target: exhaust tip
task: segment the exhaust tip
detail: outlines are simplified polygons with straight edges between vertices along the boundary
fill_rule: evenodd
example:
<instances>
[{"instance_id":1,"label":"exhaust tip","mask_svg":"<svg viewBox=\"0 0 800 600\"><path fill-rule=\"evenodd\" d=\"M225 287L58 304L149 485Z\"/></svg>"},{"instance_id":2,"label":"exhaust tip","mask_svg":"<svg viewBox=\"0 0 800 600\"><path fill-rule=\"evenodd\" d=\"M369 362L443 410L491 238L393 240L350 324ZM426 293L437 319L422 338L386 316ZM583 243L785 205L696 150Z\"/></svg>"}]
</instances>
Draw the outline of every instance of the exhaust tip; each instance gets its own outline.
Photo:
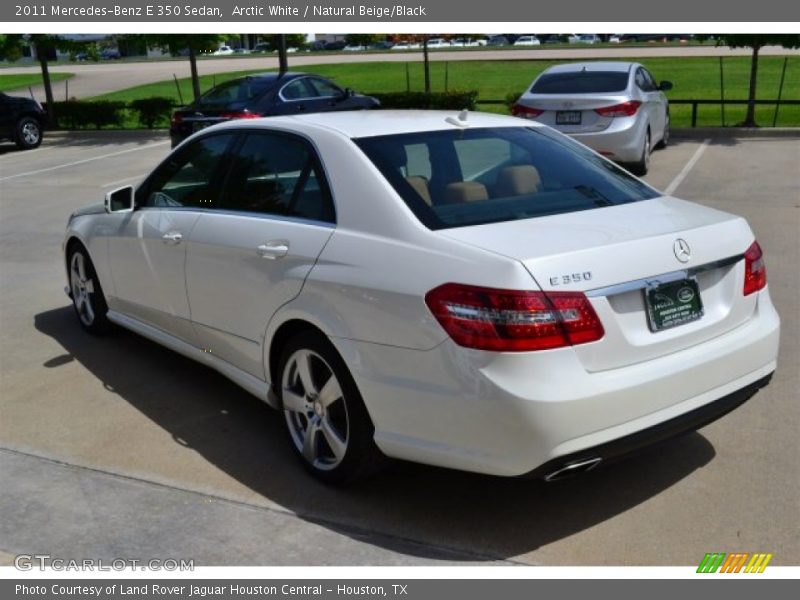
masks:
<instances>
[{"instance_id":1,"label":"exhaust tip","mask_svg":"<svg viewBox=\"0 0 800 600\"><path fill-rule=\"evenodd\" d=\"M599 457L595 457L566 464L560 468L548 474L543 479L548 482L564 479L589 471L597 466L603 459Z\"/></svg>"}]
</instances>

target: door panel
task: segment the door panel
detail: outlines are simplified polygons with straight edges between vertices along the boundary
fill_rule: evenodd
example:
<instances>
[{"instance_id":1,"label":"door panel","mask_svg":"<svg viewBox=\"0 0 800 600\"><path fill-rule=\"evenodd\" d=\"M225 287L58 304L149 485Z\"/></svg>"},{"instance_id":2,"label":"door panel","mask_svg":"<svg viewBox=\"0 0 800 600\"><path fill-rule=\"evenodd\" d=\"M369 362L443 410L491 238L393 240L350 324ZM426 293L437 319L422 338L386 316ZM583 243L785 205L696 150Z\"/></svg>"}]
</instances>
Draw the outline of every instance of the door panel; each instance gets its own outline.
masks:
<instances>
[{"instance_id":1,"label":"door panel","mask_svg":"<svg viewBox=\"0 0 800 600\"><path fill-rule=\"evenodd\" d=\"M202 347L220 358L257 377L264 379L263 358L264 335L268 321L278 308L299 294L305 279L333 231L330 227L246 215L206 213L202 215L192 234L186 269L187 287L192 307L192 317ZM284 256L280 246L288 247Z\"/></svg>"},{"instance_id":2,"label":"door panel","mask_svg":"<svg viewBox=\"0 0 800 600\"><path fill-rule=\"evenodd\" d=\"M299 295L304 281L334 230L335 214L328 186L317 157L308 142L292 135L264 132L249 132L237 151L225 181L222 205L216 210L204 212L191 234L186 267L186 278L193 322L203 348L239 368L261 379L266 379L263 366L264 335L269 320L279 307Z\"/></svg>"},{"instance_id":3,"label":"door panel","mask_svg":"<svg viewBox=\"0 0 800 600\"><path fill-rule=\"evenodd\" d=\"M145 209L131 213L109 237L109 257L115 289L115 298L110 301L111 307L170 333L189 343L195 344L184 278L186 244L175 238L176 234L187 238L197 221L199 213L182 211Z\"/></svg>"},{"instance_id":4,"label":"door panel","mask_svg":"<svg viewBox=\"0 0 800 600\"><path fill-rule=\"evenodd\" d=\"M191 313L185 286L186 245L202 211L217 206L219 180L235 134L209 134L178 150L156 169L137 191L137 210L127 215L109 235L108 257L116 295L109 304L114 309L139 319L195 345L197 340L191 322Z\"/></svg>"}]
</instances>

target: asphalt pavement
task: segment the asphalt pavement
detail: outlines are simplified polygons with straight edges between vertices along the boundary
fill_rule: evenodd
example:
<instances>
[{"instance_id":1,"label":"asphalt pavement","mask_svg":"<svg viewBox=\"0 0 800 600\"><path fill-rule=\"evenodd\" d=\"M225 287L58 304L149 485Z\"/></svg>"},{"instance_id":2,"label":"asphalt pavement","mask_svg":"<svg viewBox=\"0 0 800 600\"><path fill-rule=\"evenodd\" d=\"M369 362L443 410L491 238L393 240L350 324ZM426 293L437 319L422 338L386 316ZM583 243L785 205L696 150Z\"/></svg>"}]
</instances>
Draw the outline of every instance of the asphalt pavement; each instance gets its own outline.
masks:
<instances>
[{"instance_id":1,"label":"asphalt pavement","mask_svg":"<svg viewBox=\"0 0 800 600\"><path fill-rule=\"evenodd\" d=\"M675 139L671 147L654 153L649 181L660 189L673 188L675 195L748 217L766 254L770 292L784 322L779 367L772 384L734 412L707 427L634 458L575 479L552 484L489 477L401 463L380 476L350 489L328 488L307 476L291 453L283 431L282 416L214 372L126 331L95 339L82 332L64 293L65 277L60 248L67 217L75 208L101 200L105 191L140 178L166 155L170 146L164 133L130 132L51 134L40 149L21 153L11 145L0 145L0 520L0 564L9 564L16 554L44 552L64 558L162 557L193 558L197 564L241 564L426 565L431 564L696 565L708 551L771 552L774 565L800 564L800 348L800 306L800 136L713 136Z\"/></svg>"}]
</instances>

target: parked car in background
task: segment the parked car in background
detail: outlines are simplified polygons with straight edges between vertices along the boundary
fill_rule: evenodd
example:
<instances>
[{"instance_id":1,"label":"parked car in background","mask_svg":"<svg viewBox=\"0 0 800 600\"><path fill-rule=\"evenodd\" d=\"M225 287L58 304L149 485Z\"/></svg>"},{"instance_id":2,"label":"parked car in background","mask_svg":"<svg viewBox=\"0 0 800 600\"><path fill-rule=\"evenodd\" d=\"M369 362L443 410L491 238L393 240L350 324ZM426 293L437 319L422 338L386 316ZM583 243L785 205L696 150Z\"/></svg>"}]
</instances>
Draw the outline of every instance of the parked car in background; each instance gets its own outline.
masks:
<instances>
[{"instance_id":1,"label":"parked car in background","mask_svg":"<svg viewBox=\"0 0 800 600\"><path fill-rule=\"evenodd\" d=\"M670 130L669 104L664 92L672 88L671 81L658 82L642 64L627 62L587 62L556 65L547 69L536 78L531 86L512 107L513 115L546 124L572 137L614 161L626 164L631 171L638 175L645 175L649 169L651 148L667 146Z\"/></svg>"},{"instance_id":2,"label":"parked car in background","mask_svg":"<svg viewBox=\"0 0 800 600\"><path fill-rule=\"evenodd\" d=\"M211 54L214 56L230 55L234 54L234 50L230 46L222 45L216 50Z\"/></svg>"},{"instance_id":3,"label":"parked car in background","mask_svg":"<svg viewBox=\"0 0 800 600\"><path fill-rule=\"evenodd\" d=\"M252 119L264 116L295 114L311 112L340 111L377 108L380 102L372 97L357 94L350 90L341 88L330 80L311 74L289 72L282 75L271 73L241 77L220 84L210 90L193 103L174 112L171 121L170 134L173 147L195 132L220 122L238 119Z\"/></svg>"},{"instance_id":4,"label":"parked car in background","mask_svg":"<svg viewBox=\"0 0 800 600\"><path fill-rule=\"evenodd\" d=\"M118 60L122 58L120 51L116 49L104 49L99 53L99 58L103 60Z\"/></svg>"},{"instance_id":5,"label":"parked car in background","mask_svg":"<svg viewBox=\"0 0 800 600\"><path fill-rule=\"evenodd\" d=\"M506 46L511 44L507 37L500 35L492 36L488 38L486 46Z\"/></svg>"},{"instance_id":6,"label":"parked car in background","mask_svg":"<svg viewBox=\"0 0 800 600\"><path fill-rule=\"evenodd\" d=\"M596 34L580 34L577 39L576 43L589 44L594 44L599 43L603 40Z\"/></svg>"},{"instance_id":7,"label":"parked car in background","mask_svg":"<svg viewBox=\"0 0 800 600\"><path fill-rule=\"evenodd\" d=\"M239 55L244 55L252 53L249 49L241 47L234 49L234 54Z\"/></svg>"},{"instance_id":8,"label":"parked car in background","mask_svg":"<svg viewBox=\"0 0 800 600\"><path fill-rule=\"evenodd\" d=\"M8 139L16 143L20 149L32 149L37 147L41 144L45 127L47 123L47 116L41 105L36 101L30 98L10 96L0 92L0 138Z\"/></svg>"},{"instance_id":9,"label":"parked car in background","mask_svg":"<svg viewBox=\"0 0 800 600\"><path fill-rule=\"evenodd\" d=\"M517 38L513 45L516 46L537 46L541 44L540 40L534 35L522 35Z\"/></svg>"},{"instance_id":10,"label":"parked car in background","mask_svg":"<svg viewBox=\"0 0 800 600\"><path fill-rule=\"evenodd\" d=\"M169 155L136 190L130 186L111 191L102 203L72 213L64 236L64 271L77 322L88 333L99 334L115 323L216 370L282 413L290 450L315 478L340 484L375 472L387 457L494 475L561 479L702 426L730 412L768 384L777 365L780 320L770 299L764 255L745 219L719 210L666 196L580 144L547 127L501 115L416 111L370 111L363 113L324 113L224 123L198 134ZM91 349L95 353L126 339L113 337ZM632 467L652 470L650 461ZM145 384L148 373L133 374Z\"/></svg>"},{"instance_id":11,"label":"parked car in background","mask_svg":"<svg viewBox=\"0 0 800 600\"><path fill-rule=\"evenodd\" d=\"M266 42L260 42L255 45L251 51L251 53L267 53L272 52L272 48L270 44Z\"/></svg>"},{"instance_id":12,"label":"parked car in background","mask_svg":"<svg viewBox=\"0 0 800 600\"><path fill-rule=\"evenodd\" d=\"M324 48L327 51L340 51L344 49L347 44L344 40L334 41L326 42Z\"/></svg>"},{"instance_id":13,"label":"parked car in background","mask_svg":"<svg viewBox=\"0 0 800 600\"><path fill-rule=\"evenodd\" d=\"M449 48L451 43L443 38L430 38L427 43L428 49L434 49Z\"/></svg>"},{"instance_id":14,"label":"parked car in background","mask_svg":"<svg viewBox=\"0 0 800 600\"><path fill-rule=\"evenodd\" d=\"M386 50L390 49L394 46L393 42L386 40L381 40L370 45L370 49L377 50Z\"/></svg>"},{"instance_id":15,"label":"parked car in background","mask_svg":"<svg viewBox=\"0 0 800 600\"><path fill-rule=\"evenodd\" d=\"M367 47L365 45L355 44L349 44L344 46L343 50L345 51L352 52L358 52L367 50Z\"/></svg>"}]
</instances>

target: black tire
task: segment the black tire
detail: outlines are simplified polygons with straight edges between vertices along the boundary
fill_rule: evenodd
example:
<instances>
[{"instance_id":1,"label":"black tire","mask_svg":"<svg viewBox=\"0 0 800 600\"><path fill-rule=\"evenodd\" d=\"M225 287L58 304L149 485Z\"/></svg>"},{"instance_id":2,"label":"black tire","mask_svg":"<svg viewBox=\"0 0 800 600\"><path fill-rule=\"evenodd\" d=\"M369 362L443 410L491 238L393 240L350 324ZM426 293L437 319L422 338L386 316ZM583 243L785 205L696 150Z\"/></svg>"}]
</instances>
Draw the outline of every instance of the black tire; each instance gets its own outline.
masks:
<instances>
[{"instance_id":1,"label":"black tire","mask_svg":"<svg viewBox=\"0 0 800 600\"><path fill-rule=\"evenodd\" d=\"M328 484L343 484L366 478L380 470L387 460L374 443L374 427L357 386L342 358L328 339L318 331L308 330L290 339L282 351L276 375L275 388L280 399L290 445L306 469L316 478ZM336 378L341 393L326 407L322 406L323 393L329 380L326 371ZM308 375L314 380L310 390L304 390L298 364L304 356L309 357ZM328 442L331 429L337 434L339 448L344 450L337 456L332 444ZM318 423L312 435L312 443L308 443L308 434L314 422ZM297 402L305 402L305 408L298 410L289 409L290 397L292 407L298 408ZM326 420L328 424L323 428L321 423Z\"/></svg>"},{"instance_id":2,"label":"black tire","mask_svg":"<svg viewBox=\"0 0 800 600\"><path fill-rule=\"evenodd\" d=\"M657 149L662 149L667 147L669 143L670 139L671 131L671 121L669 113L666 116L665 126L662 139L659 142L655 147Z\"/></svg>"},{"instance_id":3,"label":"black tire","mask_svg":"<svg viewBox=\"0 0 800 600\"><path fill-rule=\"evenodd\" d=\"M41 143L43 137L41 123L36 119L32 117L24 117L17 122L15 129L15 141L18 147L25 150L37 148Z\"/></svg>"},{"instance_id":4,"label":"black tire","mask_svg":"<svg viewBox=\"0 0 800 600\"><path fill-rule=\"evenodd\" d=\"M93 335L101 335L107 333L111 328L111 324L107 318L108 307L98 278L92 262L86 250L82 245L75 244L69 252L67 265L69 277L70 293L73 302L73 306L79 323L84 330Z\"/></svg>"},{"instance_id":5,"label":"black tire","mask_svg":"<svg viewBox=\"0 0 800 600\"><path fill-rule=\"evenodd\" d=\"M643 144L641 158L636 162L630 164L628 168L634 175L643 176L647 174L649 170L650 157L651 151L651 136L650 131L648 128Z\"/></svg>"}]
</instances>

